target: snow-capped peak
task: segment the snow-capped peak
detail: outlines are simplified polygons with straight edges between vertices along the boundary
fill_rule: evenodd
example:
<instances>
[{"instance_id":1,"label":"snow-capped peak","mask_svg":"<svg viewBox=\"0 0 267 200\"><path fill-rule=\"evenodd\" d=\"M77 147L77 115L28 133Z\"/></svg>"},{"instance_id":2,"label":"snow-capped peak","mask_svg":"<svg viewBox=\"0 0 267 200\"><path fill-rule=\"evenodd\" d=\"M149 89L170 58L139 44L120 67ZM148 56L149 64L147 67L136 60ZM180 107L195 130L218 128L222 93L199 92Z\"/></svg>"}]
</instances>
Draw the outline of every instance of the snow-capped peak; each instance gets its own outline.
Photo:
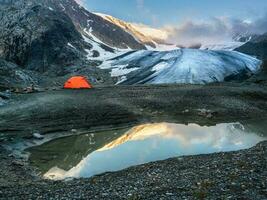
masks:
<instances>
[{"instance_id":1,"label":"snow-capped peak","mask_svg":"<svg viewBox=\"0 0 267 200\"><path fill-rule=\"evenodd\" d=\"M124 21L109 15L101 13L94 13L99 16L100 16L104 19L120 27L130 34L138 41L148 46L149 49L151 47L155 49L158 47L162 47L160 45L166 44L166 40L167 40L169 34L167 31L155 28L142 24L132 23L126 22Z\"/></svg>"}]
</instances>

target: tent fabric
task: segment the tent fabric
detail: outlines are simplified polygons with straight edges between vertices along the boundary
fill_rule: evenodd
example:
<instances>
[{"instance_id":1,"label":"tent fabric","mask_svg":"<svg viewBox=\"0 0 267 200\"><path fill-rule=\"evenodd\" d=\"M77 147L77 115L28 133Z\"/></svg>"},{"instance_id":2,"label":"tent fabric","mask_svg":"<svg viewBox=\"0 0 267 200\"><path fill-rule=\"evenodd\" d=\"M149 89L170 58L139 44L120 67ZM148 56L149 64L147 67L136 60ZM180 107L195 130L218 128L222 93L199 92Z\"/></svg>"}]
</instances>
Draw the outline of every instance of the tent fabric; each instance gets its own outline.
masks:
<instances>
[{"instance_id":1,"label":"tent fabric","mask_svg":"<svg viewBox=\"0 0 267 200\"><path fill-rule=\"evenodd\" d=\"M72 77L66 81L64 85L64 89L88 89L92 88L92 86L85 77L81 76L74 76L76 77Z\"/></svg>"}]
</instances>

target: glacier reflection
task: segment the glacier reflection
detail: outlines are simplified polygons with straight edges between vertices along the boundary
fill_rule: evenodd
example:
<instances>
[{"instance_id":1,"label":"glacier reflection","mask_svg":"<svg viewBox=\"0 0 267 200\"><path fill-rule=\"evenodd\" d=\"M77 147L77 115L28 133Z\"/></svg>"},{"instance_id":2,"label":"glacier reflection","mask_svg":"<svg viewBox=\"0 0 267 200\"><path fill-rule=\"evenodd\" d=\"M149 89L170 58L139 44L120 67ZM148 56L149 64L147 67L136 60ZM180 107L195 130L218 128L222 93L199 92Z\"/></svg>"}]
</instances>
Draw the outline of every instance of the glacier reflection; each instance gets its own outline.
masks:
<instances>
[{"instance_id":1,"label":"glacier reflection","mask_svg":"<svg viewBox=\"0 0 267 200\"><path fill-rule=\"evenodd\" d=\"M131 166L178 156L187 155L205 154L224 151L231 151L249 148L253 146L259 142L264 140L265 138L251 132L247 132L243 126L239 123L221 124L211 127L201 126L194 124L185 125L165 123L159 123L157 124L151 124L141 125L133 128L125 134L117 139L107 144L103 147L93 152L83 159L81 160L79 164L67 171L54 167L44 174L44 178L55 179L62 179L72 177L88 177L105 172L120 170Z\"/></svg>"}]
</instances>

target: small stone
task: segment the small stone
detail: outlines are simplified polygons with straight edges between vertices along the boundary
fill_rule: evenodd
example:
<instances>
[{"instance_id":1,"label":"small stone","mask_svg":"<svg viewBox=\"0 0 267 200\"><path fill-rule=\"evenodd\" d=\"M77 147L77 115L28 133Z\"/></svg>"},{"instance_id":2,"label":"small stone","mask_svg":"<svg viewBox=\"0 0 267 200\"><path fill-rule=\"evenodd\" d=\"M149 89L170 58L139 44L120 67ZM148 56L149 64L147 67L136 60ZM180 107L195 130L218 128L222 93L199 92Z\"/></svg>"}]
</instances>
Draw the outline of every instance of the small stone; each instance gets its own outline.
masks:
<instances>
[{"instance_id":1,"label":"small stone","mask_svg":"<svg viewBox=\"0 0 267 200\"><path fill-rule=\"evenodd\" d=\"M189 109L187 109L182 112L184 113L189 113Z\"/></svg>"},{"instance_id":2,"label":"small stone","mask_svg":"<svg viewBox=\"0 0 267 200\"><path fill-rule=\"evenodd\" d=\"M40 140L44 139L44 136L39 133L34 133L33 136L35 139L40 139Z\"/></svg>"},{"instance_id":3,"label":"small stone","mask_svg":"<svg viewBox=\"0 0 267 200\"><path fill-rule=\"evenodd\" d=\"M24 163L20 161L16 160L14 161L12 161L12 165L20 166L24 166Z\"/></svg>"},{"instance_id":4,"label":"small stone","mask_svg":"<svg viewBox=\"0 0 267 200\"><path fill-rule=\"evenodd\" d=\"M76 133L78 131L75 129L71 129L72 134L73 133Z\"/></svg>"},{"instance_id":5,"label":"small stone","mask_svg":"<svg viewBox=\"0 0 267 200\"><path fill-rule=\"evenodd\" d=\"M213 116L210 112L206 117L208 118L212 118Z\"/></svg>"},{"instance_id":6,"label":"small stone","mask_svg":"<svg viewBox=\"0 0 267 200\"><path fill-rule=\"evenodd\" d=\"M167 192L166 195L171 196L173 195L173 193Z\"/></svg>"}]
</instances>

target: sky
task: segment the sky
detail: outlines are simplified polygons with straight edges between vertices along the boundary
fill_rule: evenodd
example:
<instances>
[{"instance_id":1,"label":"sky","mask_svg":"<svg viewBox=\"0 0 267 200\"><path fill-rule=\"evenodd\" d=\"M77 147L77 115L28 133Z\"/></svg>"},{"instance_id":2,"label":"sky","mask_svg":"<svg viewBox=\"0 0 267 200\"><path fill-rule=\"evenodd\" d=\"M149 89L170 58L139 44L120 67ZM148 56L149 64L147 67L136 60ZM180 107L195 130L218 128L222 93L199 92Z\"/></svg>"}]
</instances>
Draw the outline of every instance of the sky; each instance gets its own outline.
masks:
<instances>
[{"instance_id":1,"label":"sky","mask_svg":"<svg viewBox=\"0 0 267 200\"><path fill-rule=\"evenodd\" d=\"M168 32L168 42L186 46L200 44L213 44L228 41L232 41L234 36L240 34L261 34L267 32L267 0L75 0L78 1L91 12L97 12L111 15L125 21L148 25Z\"/></svg>"},{"instance_id":2,"label":"sky","mask_svg":"<svg viewBox=\"0 0 267 200\"><path fill-rule=\"evenodd\" d=\"M263 15L267 7L267 0L83 0L84 6L94 12L99 12L111 15L126 21L146 24L155 27L161 27L167 25L175 25L189 19L192 20L208 20L213 17L225 17L240 18L250 20L252 20L260 15Z\"/></svg>"}]
</instances>

